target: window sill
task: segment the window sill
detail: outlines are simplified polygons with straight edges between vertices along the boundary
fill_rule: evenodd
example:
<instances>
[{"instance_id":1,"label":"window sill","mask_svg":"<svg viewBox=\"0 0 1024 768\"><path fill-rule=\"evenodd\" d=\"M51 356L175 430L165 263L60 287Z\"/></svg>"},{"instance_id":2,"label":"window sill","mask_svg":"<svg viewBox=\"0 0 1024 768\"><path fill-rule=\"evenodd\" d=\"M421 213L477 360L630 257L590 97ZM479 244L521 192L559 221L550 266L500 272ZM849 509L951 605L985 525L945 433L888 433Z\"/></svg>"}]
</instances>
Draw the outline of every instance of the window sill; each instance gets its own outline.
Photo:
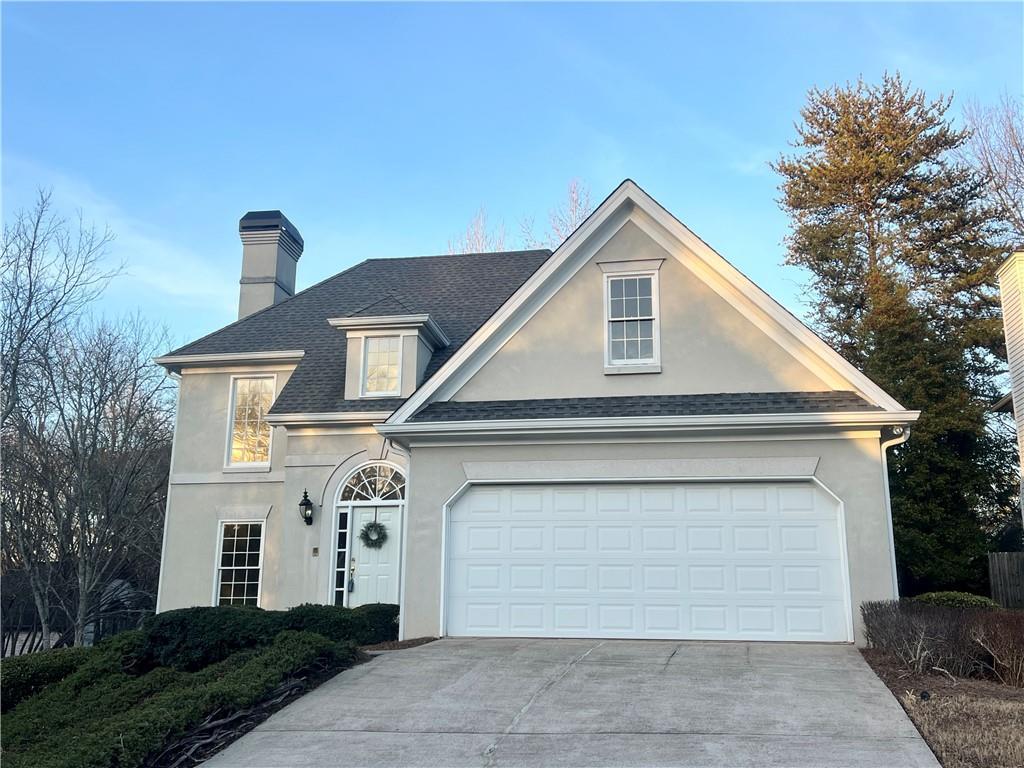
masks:
<instances>
[{"instance_id":1,"label":"window sill","mask_svg":"<svg viewBox=\"0 0 1024 768\"><path fill-rule=\"evenodd\" d=\"M634 374L652 374L661 372L661 364L652 364L632 365L622 364L620 365L605 365L604 371L605 375Z\"/></svg>"},{"instance_id":2,"label":"window sill","mask_svg":"<svg viewBox=\"0 0 1024 768\"><path fill-rule=\"evenodd\" d=\"M271 467L269 463L265 464L233 465L227 465L223 467L223 472L228 473L250 472L255 473L267 473L271 471Z\"/></svg>"}]
</instances>

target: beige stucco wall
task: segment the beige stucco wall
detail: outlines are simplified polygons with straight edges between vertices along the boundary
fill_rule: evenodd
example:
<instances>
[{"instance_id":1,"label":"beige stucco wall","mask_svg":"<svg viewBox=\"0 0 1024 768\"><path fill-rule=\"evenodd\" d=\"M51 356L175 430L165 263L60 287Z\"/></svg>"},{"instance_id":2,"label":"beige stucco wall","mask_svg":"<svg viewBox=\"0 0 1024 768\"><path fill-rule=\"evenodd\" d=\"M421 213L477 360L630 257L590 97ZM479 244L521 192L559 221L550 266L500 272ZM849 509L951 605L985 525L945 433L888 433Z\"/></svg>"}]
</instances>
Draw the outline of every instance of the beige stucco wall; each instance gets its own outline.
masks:
<instances>
[{"instance_id":1,"label":"beige stucco wall","mask_svg":"<svg viewBox=\"0 0 1024 768\"><path fill-rule=\"evenodd\" d=\"M633 223L628 221L454 396L452 400L487 400L690 393L805 391L822 391L831 389ZM606 375L604 371L604 278L598 262L664 259L659 274L662 373Z\"/></svg>"},{"instance_id":2,"label":"beige stucco wall","mask_svg":"<svg viewBox=\"0 0 1024 768\"><path fill-rule=\"evenodd\" d=\"M893 598L893 580L879 441L877 435L865 433L858 437L836 437L818 440L795 435L790 439L757 440L747 439L680 442L596 443L528 445L414 446L408 507L407 552L405 571L404 636L411 637L438 635L442 630L440 623L442 568L442 508L467 480L462 462L484 462L606 460L620 462L627 460L788 457L819 457L815 476L844 502L856 642L864 643L858 608L861 601Z\"/></svg>"},{"instance_id":3,"label":"beige stucco wall","mask_svg":"<svg viewBox=\"0 0 1024 768\"><path fill-rule=\"evenodd\" d=\"M337 488L356 466L382 457L405 468L407 464L405 453L389 445L370 426L296 429L274 428L270 471L226 471L223 466L227 440L228 400L231 372L211 372L183 375L169 491L158 610L213 604L219 524L224 519L265 519L265 542L260 605L265 608L283 608L307 602L331 601L334 513L333 504ZM305 489L315 504L313 526L304 525L298 514L298 504ZM288 370L278 370L277 392L287 380Z\"/></svg>"}]
</instances>

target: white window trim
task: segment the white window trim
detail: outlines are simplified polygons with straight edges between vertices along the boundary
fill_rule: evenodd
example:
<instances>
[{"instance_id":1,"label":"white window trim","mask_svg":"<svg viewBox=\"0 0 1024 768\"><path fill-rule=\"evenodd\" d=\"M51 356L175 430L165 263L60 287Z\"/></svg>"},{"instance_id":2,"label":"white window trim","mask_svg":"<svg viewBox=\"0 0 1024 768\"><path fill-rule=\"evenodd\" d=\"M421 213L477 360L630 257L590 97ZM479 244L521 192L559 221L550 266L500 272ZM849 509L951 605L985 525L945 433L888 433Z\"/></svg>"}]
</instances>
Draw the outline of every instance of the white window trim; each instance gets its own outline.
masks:
<instances>
[{"instance_id":1,"label":"white window trim","mask_svg":"<svg viewBox=\"0 0 1024 768\"><path fill-rule=\"evenodd\" d=\"M661 369L660 340L660 310L658 269L653 270L617 271L604 273L603 289L604 347L604 368L606 374L647 373L659 373ZM650 277L652 282L652 332L653 356L650 360L632 361L612 361L609 332L612 319L610 315L610 285L612 280L636 277Z\"/></svg>"},{"instance_id":2,"label":"white window trim","mask_svg":"<svg viewBox=\"0 0 1024 768\"><path fill-rule=\"evenodd\" d=\"M214 566L214 572L212 596L212 606L216 607L220 605L219 598L220 591L224 534L224 529L226 525L247 524L258 524L260 528L260 547L257 568L259 572L257 587L256 606L261 608L263 567L265 546L266 525L267 521L263 519L223 519L218 521L216 551Z\"/></svg>"},{"instance_id":3,"label":"white window trim","mask_svg":"<svg viewBox=\"0 0 1024 768\"><path fill-rule=\"evenodd\" d=\"M263 378L272 380L272 403L276 400L277 386L277 374L240 374L230 376L228 395L228 402L226 440L225 453L223 471L228 472L263 471L270 471L272 457L275 426L268 421L270 425L270 439L268 445L268 460L264 462L242 462L232 463L231 456L235 410L235 382L239 379L252 379Z\"/></svg>"},{"instance_id":4,"label":"white window trim","mask_svg":"<svg viewBox=\"0 0 1024 768\"><path fill-rule=\"evenodd\" d=\"M404 341L405 335L398 333L372 333L363 337L361 345L360 398L372 399L377 398L391 398L400 397L403 381ZM398 356L396 389L389 391L368 393L366 390L368 358L368 345L371 338L398 338Z\"/></svg>"}]
</instances>

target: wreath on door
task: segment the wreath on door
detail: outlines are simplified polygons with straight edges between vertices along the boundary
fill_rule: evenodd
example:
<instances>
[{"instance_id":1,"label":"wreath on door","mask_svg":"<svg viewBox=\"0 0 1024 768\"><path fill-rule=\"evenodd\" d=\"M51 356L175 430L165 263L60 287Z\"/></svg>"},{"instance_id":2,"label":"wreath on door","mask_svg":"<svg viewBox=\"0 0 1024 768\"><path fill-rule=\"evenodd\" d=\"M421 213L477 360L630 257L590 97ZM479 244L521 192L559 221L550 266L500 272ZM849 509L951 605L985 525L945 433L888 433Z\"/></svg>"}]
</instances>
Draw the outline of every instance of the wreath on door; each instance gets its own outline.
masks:
<instances>
[{"instance_id":1,"label":"wreath on door","mask_svg":"<svg viewBox=\"0 0 1024 768\"><path fill-rule=\"evenodd\" d=\"M370 521L365 524L360 532L359 537L364 546L371 549L379 549L383 547L388 537L387 529L384 524L377 521Z\"/></svg>"}]
</instances>

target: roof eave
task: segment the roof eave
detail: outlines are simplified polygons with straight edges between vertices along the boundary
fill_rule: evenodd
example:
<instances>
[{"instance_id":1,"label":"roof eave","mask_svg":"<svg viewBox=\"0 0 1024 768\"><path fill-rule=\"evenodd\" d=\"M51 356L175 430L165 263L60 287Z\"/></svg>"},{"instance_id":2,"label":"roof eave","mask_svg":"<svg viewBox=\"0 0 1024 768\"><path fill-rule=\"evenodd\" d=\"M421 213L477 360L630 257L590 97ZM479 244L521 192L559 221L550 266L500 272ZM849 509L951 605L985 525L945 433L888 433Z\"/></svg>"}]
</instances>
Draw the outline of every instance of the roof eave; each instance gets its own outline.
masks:
<instances>
[{"instance_id":1,"label":"roof eave","mask_svg":"<svg viewBox=\"0 0 1024 768\"><path fill-rule=\"evenodd\" d=\"M379 424L376 429L383 435L389 437L484 435L599 434L688 432L705 433L760 431L765 430L880 428L910 425L918 419L920 411L884 411L878 410L813 413L660 416L642 417L555 418L500 420L409 422Z\"/></svg>"},{"instance_id":2,"label":"roof eave","mask_svg":"<svg viewBox=\"0 0 1024 768\"><path fill-rule=\"evenodd\" d=\"M180 373L183 368L192 367L214 367L238 365L257 365L298 363L305 355L305 350L275 350L257 352L168 355L153 358L154 363L163 367L171 373Z\"/></svg>"}]
</instances>

